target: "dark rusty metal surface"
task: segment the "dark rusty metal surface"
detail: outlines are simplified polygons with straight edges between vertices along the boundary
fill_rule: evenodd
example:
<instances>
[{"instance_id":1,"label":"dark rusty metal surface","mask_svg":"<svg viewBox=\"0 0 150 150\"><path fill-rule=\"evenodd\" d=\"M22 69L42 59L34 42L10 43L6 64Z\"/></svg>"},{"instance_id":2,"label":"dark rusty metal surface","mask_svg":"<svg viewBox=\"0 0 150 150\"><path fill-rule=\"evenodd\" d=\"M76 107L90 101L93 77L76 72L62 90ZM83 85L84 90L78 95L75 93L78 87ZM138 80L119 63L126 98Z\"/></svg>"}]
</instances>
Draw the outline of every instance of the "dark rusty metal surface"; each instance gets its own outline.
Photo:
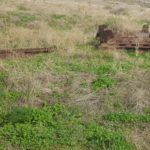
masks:
<instances>
[{"instance_id":1,"label":"dark rusty metal surface","mask_svg":"<svg viewBox=\"0 0 150 150\"><path fill-rule=\"evenodd\" d=\"M109 30L107 25L106 25L100 25L97 32L96 37L100 42L100 44L108 42L108 40L111 40L109 39L114 38L114 34L110 29Z\"/></svg>"},{"instance_id":2,"label":"dark rusty metal surface","mask_svg":"<svg viewBox=\"0 0 150 150\"><path fill-rule=\"evenodd\" d=\"M147 25L143 25L142 32L145 33L149 33L149 26Z\"/></svg>"}]
</instances>

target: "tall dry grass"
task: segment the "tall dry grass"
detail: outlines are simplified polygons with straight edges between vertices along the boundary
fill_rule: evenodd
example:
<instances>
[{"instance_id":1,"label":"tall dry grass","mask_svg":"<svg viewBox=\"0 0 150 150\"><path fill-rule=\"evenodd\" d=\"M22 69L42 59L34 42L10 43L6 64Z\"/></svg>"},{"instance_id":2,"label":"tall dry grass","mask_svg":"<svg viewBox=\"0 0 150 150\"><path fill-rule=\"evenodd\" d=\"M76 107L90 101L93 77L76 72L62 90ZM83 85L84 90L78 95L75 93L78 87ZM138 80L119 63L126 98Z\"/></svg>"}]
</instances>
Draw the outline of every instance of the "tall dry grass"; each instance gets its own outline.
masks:
<instances>
[{"instance_id":1,"label":"tall dry grass","mask_svg":"<svg viewBox=\"0 0 150 150\"><path fill-rule=\"evenodd\" d=\"M146 8L143 8L137 5L130 5L123 3L119 3L108 1L99 1L98 3L90 1L89 2L83 1L82 2L70 0L61 0L56 1L52 0L27 0L29 1L21 0L11 0L9 1L0 1L1 12L0 19L0 49L13 48L35 47L39 47L55 45L59 47L67 48L74 47L78 44L83 44L90 41L95 35L95 33L99 24L107 23L111 26L117 26L118 29L135 30L140 30L143 23L148 22L150 10ZM55 24L51 26L49 23L53 21L52 15L62 15L74 17L74 15L78 17L75 23L70 24L71 28L67 29L66 23L68 20L60 20L56 18L55 22L60 23L59 29L55 29ZM13 23L21 18L18 18L19 13L36 16L36 20L30 21L24 26ZM67 30L63 30L64 26ZM15 13L16 15L12 15Z\"/></svg>"}]
</instances>

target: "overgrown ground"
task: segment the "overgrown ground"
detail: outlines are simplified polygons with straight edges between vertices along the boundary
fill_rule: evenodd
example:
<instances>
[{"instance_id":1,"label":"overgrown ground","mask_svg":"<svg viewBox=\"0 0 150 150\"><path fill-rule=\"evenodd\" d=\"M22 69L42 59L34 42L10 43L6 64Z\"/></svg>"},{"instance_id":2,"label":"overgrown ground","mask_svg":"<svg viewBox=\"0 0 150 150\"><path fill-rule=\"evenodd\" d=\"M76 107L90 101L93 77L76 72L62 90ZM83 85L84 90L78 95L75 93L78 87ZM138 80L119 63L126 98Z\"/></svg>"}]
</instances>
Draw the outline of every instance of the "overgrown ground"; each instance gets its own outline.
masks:
<instances>
[{"instance_id":1,"label":"overgrown ground","mask_svg":"<svg viewBox=\"0 0 150 150\"><path fill-rule=\"evenodd\" d=\"M113 27L120 26L124 29L131 30L140 29L144 21L149 23L148 16L150 10L136 5L121 5L125 8L120 9L120 4L116 3L105 2L87 3L86 1L78 2L69 1L65 0L61 1L40 1L37 3L30 1L26 2L17 0L8 2L1 0L0 3L0 21L0 49L10 48L41 47L56 46L58 51L46 55L42 54L31 57L0 60L0 149L6 149L10 150L23 149L71 150L103 150L149 150L150 146L150 63L150 53L141 54L137 56L126 51L94 49L93 40L97 25L104 22ZM125 20L130 20L130 23L125 24ZM144 9L144 13L138 11Z\"/></svg>"}]
</instances>

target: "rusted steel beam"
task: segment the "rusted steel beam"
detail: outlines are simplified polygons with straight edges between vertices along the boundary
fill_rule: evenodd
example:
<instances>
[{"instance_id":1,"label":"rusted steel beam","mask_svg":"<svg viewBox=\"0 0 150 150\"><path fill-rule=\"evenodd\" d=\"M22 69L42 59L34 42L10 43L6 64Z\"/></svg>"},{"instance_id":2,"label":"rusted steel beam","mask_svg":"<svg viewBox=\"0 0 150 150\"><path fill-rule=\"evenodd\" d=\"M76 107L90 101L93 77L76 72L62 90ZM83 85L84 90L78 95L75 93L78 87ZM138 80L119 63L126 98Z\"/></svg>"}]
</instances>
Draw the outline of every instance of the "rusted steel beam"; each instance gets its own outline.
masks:
<instances>
[{"instance_id":1,"label":"rusted steel beam","mask_svg":"<svg viewBox=\"0 0 150 150\"><path fill-rule=\"evenodd\" d=\"M42 53L47 53L54 52L56 49L56 47L52 47L48 48L32 48L22 49L18 49L10 50L12 49L6 50L0 50L0 58L5 58L14 56L13 57L19 56L30 55L32 55Z\"/></svg>"},{"instance_id":2,"label":"rusted steel beam","mask_svg":"<svg viewBox=\"0 0 150 150\"><path fill-rule=\"evenodd\" d=\"M145 24L143 26L141 31L135 32L125 33L124 30L121 34L121 32L115 32L112 30L108 29L108 26L106 25L100 25L96 35L96 39L99 40L98 46L96 47L102 46L103 48L103 46L107 48L111 48L124 49L143 50L150 51L150 37L149 26ZM112 35L114 36L109 36Z\"/></svg>"}]
</instances>

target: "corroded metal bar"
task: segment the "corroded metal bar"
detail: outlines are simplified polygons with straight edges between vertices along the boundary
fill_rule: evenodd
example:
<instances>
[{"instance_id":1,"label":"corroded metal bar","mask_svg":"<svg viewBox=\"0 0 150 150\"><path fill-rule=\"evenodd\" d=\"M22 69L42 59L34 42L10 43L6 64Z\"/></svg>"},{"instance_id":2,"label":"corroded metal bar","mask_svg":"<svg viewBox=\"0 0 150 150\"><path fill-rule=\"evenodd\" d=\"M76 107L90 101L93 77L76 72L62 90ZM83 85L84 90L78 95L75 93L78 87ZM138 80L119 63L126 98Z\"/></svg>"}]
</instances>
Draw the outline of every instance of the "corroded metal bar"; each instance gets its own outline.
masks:
<instances>
[{"instance_id":1,"label":"corroded metal bar","mask_svg":"<svg viewBox=\"0 0 150 150\"><path fill-rule=\"evenodd\" d=\"M0 58L5 58L13 56L19 56L28 55L32 55L42 53L48 53L52 52L56 50L56 47L51 47L49 48L32 48L22 49L18 49L10 50L12 49L6 50L0 50Z\"/></svg>"}]
</instances>

